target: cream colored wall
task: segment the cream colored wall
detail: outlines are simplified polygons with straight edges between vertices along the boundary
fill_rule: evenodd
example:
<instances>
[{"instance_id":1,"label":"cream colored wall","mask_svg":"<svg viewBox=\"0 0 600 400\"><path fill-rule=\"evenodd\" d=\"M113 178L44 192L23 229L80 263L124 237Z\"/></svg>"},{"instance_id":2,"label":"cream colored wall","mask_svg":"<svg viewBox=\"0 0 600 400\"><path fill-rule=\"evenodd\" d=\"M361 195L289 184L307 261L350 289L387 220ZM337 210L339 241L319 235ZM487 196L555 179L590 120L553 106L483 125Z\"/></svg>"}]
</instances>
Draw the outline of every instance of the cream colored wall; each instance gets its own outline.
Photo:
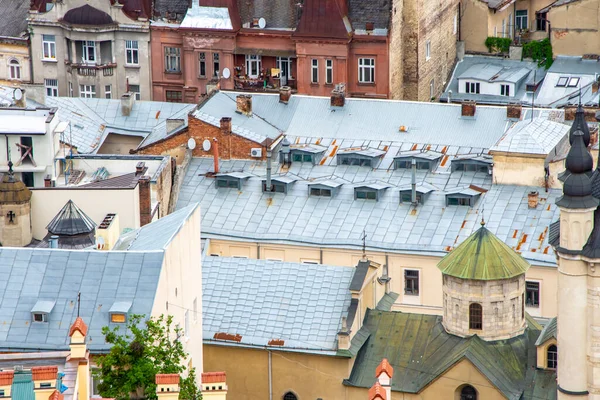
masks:
<instances>
[{"instance_id":1,"label":"cream colored wall","mask_svg":"<svg viewBox=\"0 0 600 400\"><path fill-rule=\"evenodd\" d=\"M0 41L0 83L4 85L5 84L18 86L21 82L29 82L31 78L30 69L30 64L29 49L26 42L17 44L18 43L8 43L5 41ZM21 70L21 79L17 80L10 79L9 66L9 62L14 59L15 59L19 62Z\"/></svg>"},{"instance_id":2,"label":"cream colored wall","mask_svg":"<svg viewBox=\"0 0 600 400\"><path fill-rule=\"evenodd\" d=\"M172 315L174 323L185 329L185 317L187 311L189 320L189 331L185 334L184 349L190 356L191 365L196 368L198 378L203 369L202 328L202 290L200 227L201 214L199 206L172 240L166 250L161 273L152 311L152 316ZM196 312L194 316L194 300L196 300ZM218 371L215 369L208 369L208 371Z\"/></svg>"},{"instance_id":3,"label":"cream colored wall","mask_svg":"<svg viewBox=\"0 0 600 400\"><path fill-rule=\"evenodd\" d=\"M139 196L138 185L133 189L121 189L117 190L103 189L86 189L36 188L32 189L31 210L32 231L34 239L41 240L47 233L46 226L70 199L83 211L98 224L103 220L107 213L118 213L120 221L120 232L125 228L140 228L139 207Z\"/></svg>"},{"instance_id":4,"label":"cream colored wall","mask_svg":"<svg viewBox=\"0 0 600 400\"><path fill-rule=\"evenodd\" d=\"M488 16L490 12L486 4L480 0L464 0L461 4L461 40L465 41L465 51L487 52L487 49L484 43L488 35Z\"/></svg>"},{"instance_id":5,"label":"cream colored wall","mask_svg":"<svg viewBox=\"0 0 600 400\"><path fill-rule=\"evenodd\" d=\"M548 18L551 22L551 40L553 48L554 55L567 55L600 54L600 41L597 40L600 21L600 3L596 0L582 0L577 2L572 2L566 5L551 8L548 14Z\"/></svg>"},{"instance_id":6,"label":"cream colored wall","mask_svg":"<svg viewBox=\"0 0 600 400\"><path fill-rule=\"evenodd\" d=\"M545 155L540 158L536 158L523 155L507 155L504 153L492 152L494 165L493 168L493 181L497 184L528 186L534 186L543 187L544 183L544 175Z\"/></svg>"},{"instance_id":7,"label":"cream colored wall","mask_svg":"<svg viewBox=\"0 0 600 400\"><path fill-rule=\"evenodd\" d=\"M129 154L129 150L137 148L137 147L143 138L138 136L126 135L117 134L109 133L96 154Z\"/></svg>"},{"instance_id":8,"label":"cream colored wall","mask_svg":"<svg viewBox=\"0 0 600 400\"><path fill-rule=\"evenodd\" d=\"M549 346L553 345L557 345L557 343L556 339L552 338L541 345L537 347L537 368L544 369L546 368L547 364L547 350Z\"/></svg>"},{"instance_id":9,"label":"cream colored wall","mask_svg":"<svg viewBox=\"0 0 600 400\"><path fill-rule=\"evenodd\" d=\"M390 290L400 295L393 307L393 311L413 312L442 315L442 275L437 266L443 255L431 256L368 251L367 255L370 260L383 265L387 262L389 266ZM293 262L300 262L308 260L327 265L356 266L362 255L361 250L348 250L262 243L258 247L256 243L240 242L211 239L207 254L213 254L226 257L241 256L251 258L257 258L257 253L261 253L259 259L269 259ZM541 306L537 308L525 308L531 314L549 318L557 315L556 269L551 267L533 265L526 274L526 280L540 281L541 285ZM404 269L414 269L420 271L420 287L419 296L404 295ZM378 299L383 295L384 289L383 285L375 284Z\"/></svg>"}]
</instances>

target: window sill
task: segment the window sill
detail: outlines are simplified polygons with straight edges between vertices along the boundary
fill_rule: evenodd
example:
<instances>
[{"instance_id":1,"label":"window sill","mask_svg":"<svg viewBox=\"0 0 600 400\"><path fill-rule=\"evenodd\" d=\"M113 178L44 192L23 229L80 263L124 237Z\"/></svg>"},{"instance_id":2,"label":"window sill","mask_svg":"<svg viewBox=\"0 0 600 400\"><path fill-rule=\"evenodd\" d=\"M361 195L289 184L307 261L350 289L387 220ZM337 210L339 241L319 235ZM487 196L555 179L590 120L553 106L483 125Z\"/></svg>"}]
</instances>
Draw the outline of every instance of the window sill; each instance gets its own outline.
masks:
<instances>
[{"instance_id":1,"label":"window sill","mask_svg":"<svg viewBox=\"0 0 600 400\"><path fill-rule=\"evenodd\" d=\"M404 293L405 296L412 296L417 297L419 296L418 292L417 294L411 293Z\"/></svg>"},{"instance_id":2,"label":"window sill","mask_svg":"<svg viewBox=\"0 0 600 400\"><path fill-rule=\"evenodd\" d=\"M358 86L365 86L370 87L374 87L377 85L373 82L358 82Z\"/></svg>"},{"instance_id":3,"label":"window sill","mask_svg":"<svg viewBox=\"0 0 600 400\"><path fill-rule=\"evenodd\" d=\"M320 86L319 83L314 83L312 82L311 81L310 86L314 87L318 87Z\"/></svg>"},{"instance_id":4,"label":"window sill","mask_svg":"<svg viewBox=\"0 0 600 400\"><path fill-rule=\"evenodd\" d=\"M141 69L141 67L138 63L137 65L135 64L124 64L125 69L126 68L135 69Z\"/></svg>"},{"instance_id":5,"label":"window sill","mask_svg":"<svg viewBox=\"0 0 600 400\"><path fill-rule=\"evenodd\" d=\"M183 73L180 71L166 71L165 69L164 73L167 74L176 75L180 75Z\"/></svg>"},{"instance_id":6,"label":"window sill","mask_svg":"<svg viewBox=\"0 0 600 400\"><path fill-rule=\"evenodd\" d=\"M332 83L325 83L324 86L329 87L334 87L334 84Z\"/></svg>"},{"instance_id":7,"label":"window sill","mask_svg":"<svg viewBox=\"0 0 600 400\"><path fill-rule=\"evenodd\" d=\"M58 62L57 59L50 59L42 58L42 62L56 63Z\"/></svg>"},{"instance_id":8,"label":"window sill","mask_svg":"<svg viewBox=\"0 0 600 400\"><path fill-rule=\"evenodd\" d=\"M207 76L198 76L198 79L204 80L208 79Z\"/></svg>"}]
</instances>

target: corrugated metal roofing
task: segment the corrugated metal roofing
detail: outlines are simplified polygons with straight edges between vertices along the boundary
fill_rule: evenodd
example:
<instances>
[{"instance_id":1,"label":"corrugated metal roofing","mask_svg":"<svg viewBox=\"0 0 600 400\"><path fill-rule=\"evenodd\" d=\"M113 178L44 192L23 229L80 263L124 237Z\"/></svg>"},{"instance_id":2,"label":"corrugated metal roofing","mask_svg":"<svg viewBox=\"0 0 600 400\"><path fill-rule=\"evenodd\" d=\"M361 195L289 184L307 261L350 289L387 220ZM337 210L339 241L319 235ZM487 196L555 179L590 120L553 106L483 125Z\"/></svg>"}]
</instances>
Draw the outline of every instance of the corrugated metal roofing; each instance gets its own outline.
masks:
<instances>
[{"instance_id":1,"label":"corrugated metal roofing","mask_svg":"<svg viewBox=\"0 0 600 400\"><path fill-rule=\"evenodd\" d=\"M264 348L272 338L284 340L283 349L296 349L304 351L325 351L334 353L337 347L337 334L341 327L341 316L346 316L351 297L349 287L355 268L346 267L280 262L252 259L215 257L203 257L202 273L203 329L204 343L219 344L214 338L215 333L241 334L239 345L252 345ZM227 341L226 345L238 345L238 343Z\"/></svg>"}]
</instances>

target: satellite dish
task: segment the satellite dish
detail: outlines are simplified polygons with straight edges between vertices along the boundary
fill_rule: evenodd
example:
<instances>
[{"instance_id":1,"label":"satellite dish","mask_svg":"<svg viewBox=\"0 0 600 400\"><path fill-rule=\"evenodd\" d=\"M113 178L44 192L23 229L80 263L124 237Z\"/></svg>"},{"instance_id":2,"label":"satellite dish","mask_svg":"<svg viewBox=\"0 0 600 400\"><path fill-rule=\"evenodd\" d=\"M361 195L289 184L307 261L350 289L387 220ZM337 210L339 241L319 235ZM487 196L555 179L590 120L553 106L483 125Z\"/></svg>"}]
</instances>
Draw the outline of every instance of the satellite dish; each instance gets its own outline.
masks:
<instances>
[{"instance_id":1,"label":"satellite dish","mask_svg":"<svg viewBox=\"0 0 600 400\"><path fill-rule=\"evenodd\" d=\"M14 99L18 101L22 99L23 97L23 93L21 89L20 88L16 88L13 93Z\"/></svg>"},{"instance_id":2,"label":"satellite dish","mask_svg":"<svg viewBox=\"0 0 600 400\"><path fill-rule=\"evenodd\" d=\"M264 29L266 26L266 21L265 19L261 17L258 22L258 25L260 29Z\"/></svg>"},{"instance_id":3,"label":"satellite dish","mask_svg":"<svg viewBox=\"0 0 600 400\"><path fill-rule=\"evenodd\" d=\"M188 148L191 150L195 149L196 145L196 143L194 139L190 137L187 143Z\"/></svg>"},{"instance_id":4,"label":"satellite dish","mask_svg":"<svg viewBox=\"0 0 600 400\"><path fill-rule=\"evenodd\" d=\"M227 79L231 76L231 72L229 68L224 68L222 72L222 74L223 78Z\"/></svg>"},{"instance_id":5,"label":"satellite dish","mask_svg":"<svg viewBox=\"0 0 600 400\"><path fill-rule=\"evenodd\" d=\"M202 146L204 151L209 151L211 148L211 144L210 140L206 139L205 141L204 139Z\"/></svg>"}]
</instances>

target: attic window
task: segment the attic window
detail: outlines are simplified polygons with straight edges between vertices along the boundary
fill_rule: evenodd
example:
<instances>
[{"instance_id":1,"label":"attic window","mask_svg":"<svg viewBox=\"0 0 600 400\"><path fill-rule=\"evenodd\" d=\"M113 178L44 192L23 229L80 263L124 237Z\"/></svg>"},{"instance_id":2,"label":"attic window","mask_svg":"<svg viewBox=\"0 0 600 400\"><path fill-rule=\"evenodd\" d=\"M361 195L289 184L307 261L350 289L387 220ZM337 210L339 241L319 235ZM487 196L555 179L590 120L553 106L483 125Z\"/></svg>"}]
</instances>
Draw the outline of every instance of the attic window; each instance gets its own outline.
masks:
<instances>
[{"instance_id":1,"label":"attic window","mask_svg":"<svg viewBox=\"0 0 600 400\"><path fill-rule=\"evenodd\" d=\"M569 78L567 77L560 77L557 82L556 87L566 87L569 80Z\"/></svg>"},{"instance_id":2,"label":"attic window","mask_svg":"<svg viewBox=\"0 0 600 400\"><path fill-rule=\"evenodd\" d=\"M55 301L45 301L41 300L37 301L31 311L32 315L32 321L38 323L44 323L48 322L49 318L48 317L52 310L55 304Z\"/></svg>"},{"instance_id":3,"label":"attic window","mask_svg":"<svg viewBox=\"0 0 600 400\"><path fill-rule=\"evenodd\" d=\"M454 205L459 206L473 206L475 202L472 196L454 195L447 195L446 198L446 202L448 206Z\"/></svg>"},{"instance_id":4,"label":"attic window","mask_svg":"<svg viewBox=\"0 0 600 400\"><path fill-rule=\"evenodd\" d=\"M229 179L225 177L218 177L220 178L216 178L216 186L219 188L232 188L241 189L240 181L236 179Z\"/></svg>"},{"instance_id":5,"label":"attic window","mask_svg":"<svg viewBox=\"0 0 600 400\"><path fill-rule=\"evenodd\" d=\"M579 84L580 78L576 77L571 77L573 78L570 78L568 83L567 86L570 87L577 87Z\"/></svg>"},{"instance_id":6,"label":"attic window","mask_svg":"<svg viewBox=\"0 0 600 400\"><path fill-rule=\"evenodd\" d=\"M0 397L4 397L5 395L5 391L4 389L0 389Z\"/></svg>"},{"instance_id":7,"label":"attic window","mask_svg":"<svg viewBox=\"0 0 600 400\"><path fill-rule=\"evenodd\" d=\"M125 323L126 321L126 314L117 313L113 313L112 315L111 313L111 322L114 323Z\"/></svg>"},{"instance_id":8,"label":"attic window","mask_svg":"<svg viewBox=\"0 0 600 400\"><path fill-rule=\"evenodd\" d=\"M295 162L313 162L313 156L314 155L305 153L297 152L293 152L292 155L292 161Z\"/></svg>"},{"instance_id":9,"label":"attic window","mask_svg":"<svg viewBox=\"0 0 600 400\"><path fill-rule=\"evenodd\" d=\"M131 301L116 301L111 307L109 311L110 317L110 323L127 323L127 315L131 307L132 303Z\"/></svg>"},{"instance_id":10,"label":"attic window","mask_svg":"<svg viewBox=\"0 0 600 400\"><path fill-rule=\"evenodd\" d=\"M47 314L43 313L33 313L33 321L36 322L48 322Z\"/></svg>"},{"instance_id":11,"label":"attic window","mask_svg":"<svg viewBox=\"0 0 600 400\"><path fill-rule=\"evenodd\" d=\"M378 192L379 191L370 189L364 188L356 188L355 191L355 199L378 200Z\"/></svg>"},{"instance_id":12,"label":"attic window","mask_svg":"<svg viewBox=\"0 0 600 400\"><path fill-rule=\"evenodd\" d=\"M451 163L451 172L458 171L479 172L483 172L488 173L491 166L491 164L479 161L474 160L465 160L453 160Z\"/></svg>"},{"instance_id":13,"label":"attic window","mask_svg":"<svg viewBox=\"0 0 600 400\"><path fill-rule=\"evenodd\" d=\"M404 191L400 191L400 202L403 203L411 203L412 201L412 191L410 190L406 190ZM422 194L417 192L416 195L416 199L417 203L422 204L424 203L424 197Z\"/></svg>"},{"instance_id":14,"label":"attic window","mask_svg":"<svg viewBox=\"0 0 600 400\"><path fill-rule=\"evenodd\" d=\"M343 155L339 155L337 156L338 164L341 165L364 166L366 166L371 167L372 163L372 160L368 158L364 158L353 156Z\"/></svg>"},{"instance_id":15,"label":"attic window","mask_svg":"<svg viewBox=\"0 0 600 400\"><path fill-rule=\"evenodd\" d=\"M411 169L412 167L412 159L399 159L395 161L395 169ZM431 168L431 162L429 161L417 160L416 163L416 169L421 170L430 170Z\"/></svg>"},{"instance_id":16,"label":"attic window","mask_svg":"<svg viewBox=\"0 0 600 400\"><path fill-rule=\"evenodd\" d=\"M229 172L227 173L221 173L216 175L215 183L217 188L234 188L240 190L242 189L242 185L245 180L249 179L253 175L243 172Z\"/></svg>"},{"instance_id":17,"label":"attic window","mask_svg":"<svg viewBox=\"0 0 600 400\"><path fill-rule=\"evenodd\" d=\"M311 188L310 191L310 195L313 196L327 197L331 197L332 194L331 189L319 188Z\"/></svg>"}]
</instances>

